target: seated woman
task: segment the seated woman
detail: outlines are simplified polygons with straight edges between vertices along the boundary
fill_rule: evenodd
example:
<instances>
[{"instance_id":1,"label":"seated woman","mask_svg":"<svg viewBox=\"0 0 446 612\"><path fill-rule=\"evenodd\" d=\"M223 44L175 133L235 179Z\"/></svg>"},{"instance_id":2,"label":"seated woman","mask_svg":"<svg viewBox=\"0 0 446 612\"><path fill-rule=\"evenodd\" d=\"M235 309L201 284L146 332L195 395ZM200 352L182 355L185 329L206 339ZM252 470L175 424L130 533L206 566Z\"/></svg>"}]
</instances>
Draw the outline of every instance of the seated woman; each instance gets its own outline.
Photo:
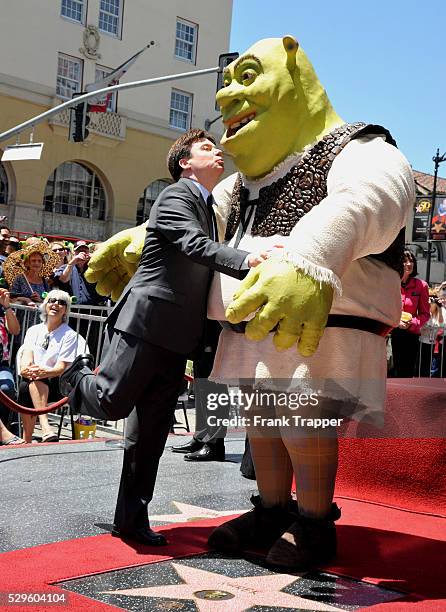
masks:
<instances>
[{"instance_id":1,"label":"seated woman","mask_svg":"<svg viewBox=\"0 0 446 612\"><path fill-rule=\"evenodd\" d=\"M30 305L42 302L42 294L49 290L48 278L50 277L59 260L58 254L53 252L46 241L38 241L37 243L29 245L18 251L9 255L3 266L3 273L10 287L11 295L14 302Z\"/></svg>"},{"instance_id":2,"label":"seated woman","mask_svg":"<svg viewBox=\"0 0 446 612\"><path fill-rule=\"evenodd\" d=\"M65 292L56 289L49 292L40 307L42 323L29 328L25 336L20 363L20 374L23 379L19 387L19 401L22 405L38 409L46 406L49 402L56 401L61 398L58 387L59 377L67 366L71 364L76 355L78 339L76 332L69 327L67 323L70 310L70 296ZM42 433L42 442L51 442L59 440L48 422L48 418L45 414L39 416ZM23 415L24 442L31 443L36 417L28 415Z\"/></svg>"},{"instance_id":3,"label":"seated woman","mask_svg":"<svg viewBox=\"0 0 446 612\"><path fill-rule=\"evenodd\" d=\"M10 304L10 294L8 290L4 288L0 288L0 389L11 398L15 398L15 390L14 377L9 365L10 354L9 347L9 338L8 334L17 335L20 333L20 325L15 313ZM9 410L0 401L0 418L7 424L9 416Z\"/></svg>"}]
</instances>

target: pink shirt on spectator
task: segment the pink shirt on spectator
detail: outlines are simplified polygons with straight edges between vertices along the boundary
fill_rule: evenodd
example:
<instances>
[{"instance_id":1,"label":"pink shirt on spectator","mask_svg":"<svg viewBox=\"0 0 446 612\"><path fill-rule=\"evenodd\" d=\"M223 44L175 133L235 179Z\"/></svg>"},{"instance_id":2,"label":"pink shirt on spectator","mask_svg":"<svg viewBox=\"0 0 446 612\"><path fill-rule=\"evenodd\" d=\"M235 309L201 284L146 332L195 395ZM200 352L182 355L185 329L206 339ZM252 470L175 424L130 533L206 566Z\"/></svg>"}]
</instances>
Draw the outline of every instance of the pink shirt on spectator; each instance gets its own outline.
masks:
<instances>
[{"instance_id":1,"label":"pink shirt on spectator","mask_svg":"<svg viewBox=\"0 0 446 612\"><path fill-rule=\"evenodd\" d=\"M405 286L401 285L402 310L413 315L408 331L419 334L421 327L430 319L429 294L428 284L423 280L416 278L410 278Z\"/></svg>"}]
</instances>

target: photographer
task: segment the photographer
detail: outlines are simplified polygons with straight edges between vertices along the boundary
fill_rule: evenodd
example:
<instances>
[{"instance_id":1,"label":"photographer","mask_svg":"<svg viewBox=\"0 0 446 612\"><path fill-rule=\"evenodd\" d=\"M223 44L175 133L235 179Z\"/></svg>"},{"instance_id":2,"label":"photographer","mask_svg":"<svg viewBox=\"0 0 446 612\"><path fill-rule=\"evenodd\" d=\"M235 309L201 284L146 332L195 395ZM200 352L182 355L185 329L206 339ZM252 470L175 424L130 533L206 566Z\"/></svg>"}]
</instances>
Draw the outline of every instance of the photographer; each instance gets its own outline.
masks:
<instances>
[{"instance_id":1,"label":"photographer","mask_svg":"<svg viewBox=\"0 0 446 612\"><path fill-rule=\"evenodd\" d=\"M55 276L61 283L69 284L71 295L77 297L77 305L100 305L104 303L105 299L97 294L94 284L88 283L85 279L85 273L88 267L88 263L90 259L90 253L88 245L85 241L77 241L74 246L74 254L72 258L66 265L61 267L56 271Z\"/></svg>"},{"instance_id":2,"label":"photographer","mask_svg":"<svg viewBox=\"0 0 446 612\"><path fill-rule=\"evenodd\" d=\"M81 305L97 306L106 304L106 298L98 294L95 289L95 285L90 283L86 280L84 275L88 268L88 264L91 256L88 244L84 241L77 241L74 246L74 254L71 260L64 266L55 271L54 276L56 284L71 295L76 297L76 306ZM84 337L88 344L93 355L97 353L100 337L100 324L96 321L89 321L85 316L80 320L74 320L69 324ZM98 313L87 309L82 310L83 315L96 314Z\"/></svg>"}]
</instances>

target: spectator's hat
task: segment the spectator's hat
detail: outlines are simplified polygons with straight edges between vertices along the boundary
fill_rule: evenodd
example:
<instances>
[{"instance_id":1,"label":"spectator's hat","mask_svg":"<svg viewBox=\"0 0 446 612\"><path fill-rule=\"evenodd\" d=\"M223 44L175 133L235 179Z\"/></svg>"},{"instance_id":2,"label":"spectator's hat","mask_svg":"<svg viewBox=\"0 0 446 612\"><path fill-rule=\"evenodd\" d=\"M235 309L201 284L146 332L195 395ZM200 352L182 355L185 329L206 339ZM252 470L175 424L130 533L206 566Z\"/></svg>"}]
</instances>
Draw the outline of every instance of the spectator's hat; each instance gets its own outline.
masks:
<instances>
[{"instance_id":1,"label":"spectator's hat","mask_svg":"<svg viewBox=\"0 0 446 612\"><path fill-rule=\"evenodd\" d=\"M73 247L74 252L76 252L82 248L86 249L86 251L89 251L89 246L87 242L82 240L78 240L74 245L74 249Z\"/></svg>"},{"instance_id":2,"label":"spectator's hat","mask_svg":"<svg viewBox=\"0 0 446 612\"><path fill-rule=\"evenodd\" d=\"M26 263L31 254L37 253L41 254L43 259L43 264L41 276L48 279L59 265L59 258L57 253L53 253L49 245L46 241L39 241L38 243L32 244L13 253L8 256L3 265L3 274L10 287L17 276L22 275L27 272Z\"/></svg>"}]
</instances>

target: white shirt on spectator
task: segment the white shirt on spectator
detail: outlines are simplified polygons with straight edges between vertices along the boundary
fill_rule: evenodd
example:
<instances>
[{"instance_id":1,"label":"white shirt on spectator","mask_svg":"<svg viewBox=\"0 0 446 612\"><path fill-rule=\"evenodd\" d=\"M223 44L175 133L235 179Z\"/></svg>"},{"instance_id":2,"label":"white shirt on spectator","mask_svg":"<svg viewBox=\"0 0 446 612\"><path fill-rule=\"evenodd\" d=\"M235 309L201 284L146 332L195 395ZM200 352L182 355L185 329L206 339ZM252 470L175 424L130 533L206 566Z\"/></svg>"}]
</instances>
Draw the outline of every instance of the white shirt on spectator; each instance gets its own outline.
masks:
<instances>
[{"instance_id":1,"label":"white shirt on spectator","mask_svg":"<svg viewBox=\"0 0 446 612\"><path fill-rule=\"evenodd\" d=\"M45 324L43 323L30 327L26 333L23 345L28 349L33 350L34 364L43 366L54 367L57 363L61 361L69 363L73 362L76 356L78 340L77 333L64 322L57 328L49 333ZM48 335L49 337L48 344L46 350L45 348Z\"/></svg>"}]
</instances>

